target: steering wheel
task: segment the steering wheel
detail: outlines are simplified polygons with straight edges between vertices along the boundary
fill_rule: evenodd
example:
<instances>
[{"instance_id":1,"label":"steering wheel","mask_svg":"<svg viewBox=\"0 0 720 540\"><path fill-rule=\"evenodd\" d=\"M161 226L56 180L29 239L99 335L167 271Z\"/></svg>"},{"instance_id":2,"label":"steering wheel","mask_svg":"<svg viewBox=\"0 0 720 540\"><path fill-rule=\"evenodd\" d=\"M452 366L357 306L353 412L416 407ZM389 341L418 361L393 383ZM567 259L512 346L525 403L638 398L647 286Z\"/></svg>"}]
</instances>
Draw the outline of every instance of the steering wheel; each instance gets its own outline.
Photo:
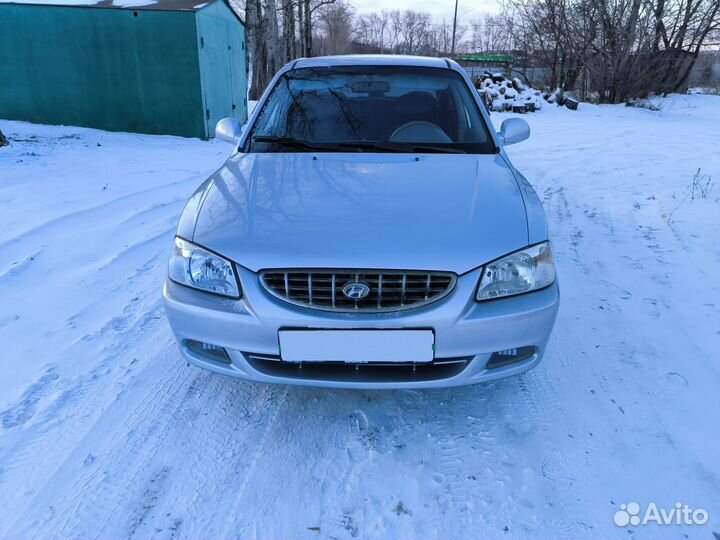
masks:
<instances>
[{"instance_id":1,"label":"steering wheel","mask_svg":"<svg viewBox=\"0 0 720 540\"><path fill-rule=\"evenodd\" d=\"M453 143L452 139L446 134L442 128L432 122L424 121L411 121L400 126L393 132L389 139L390 142L417 143Z\"/></svg>"}]
</instances>

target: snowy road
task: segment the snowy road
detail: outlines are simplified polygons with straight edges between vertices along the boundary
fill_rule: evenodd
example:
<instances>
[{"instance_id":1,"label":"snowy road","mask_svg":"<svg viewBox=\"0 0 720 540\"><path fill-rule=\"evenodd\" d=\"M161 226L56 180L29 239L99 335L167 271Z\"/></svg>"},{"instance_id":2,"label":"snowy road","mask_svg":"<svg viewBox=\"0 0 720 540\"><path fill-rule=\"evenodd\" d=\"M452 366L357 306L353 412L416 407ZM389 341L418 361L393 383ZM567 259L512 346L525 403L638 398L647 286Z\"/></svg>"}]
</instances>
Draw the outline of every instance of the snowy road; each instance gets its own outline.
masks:
<instances>
[{"instance_id":1,"label":"snowy road","mask_svg":"<svg viewBox=\"0 0 720 540\"><path fill-rule=\"evenodd\" d=\"M534 133L529 141L509 149L516 164L537 188L549 215L564 301L544 363L521 377L475 387L432 391L342 391L255 385L208 373L182 364L162 313L160 289L176 219L188 195L224 158L230 147L220 143L0 122L13 144L0 150L0 332L3 348L0 382L0 538L439 538L713 538L720 526L720 185L706 198L682 200L697 168L720 183L720 96L676 96L665 101L663 112L583 105L578 113L551 108L527 117ZM616 527L612 518L621 504L634 502L672 509L677 501L709 512L706 525Z\"/></svg>"}]
</instances>

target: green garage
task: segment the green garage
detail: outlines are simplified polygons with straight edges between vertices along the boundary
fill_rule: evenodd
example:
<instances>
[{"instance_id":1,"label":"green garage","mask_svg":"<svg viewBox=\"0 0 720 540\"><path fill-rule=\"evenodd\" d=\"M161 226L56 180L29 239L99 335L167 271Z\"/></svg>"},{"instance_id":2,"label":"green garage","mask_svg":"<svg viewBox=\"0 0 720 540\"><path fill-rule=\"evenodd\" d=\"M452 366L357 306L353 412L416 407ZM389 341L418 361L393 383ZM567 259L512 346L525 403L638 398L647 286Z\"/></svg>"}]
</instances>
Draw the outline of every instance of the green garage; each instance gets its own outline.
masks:
<instances>
[{"instance_id":1,"label":"green garage","mask_svg":"<svg viewBox=\"0 0 720 540\"><path fill-rule=\"evenodd\" d=\"M244 26L233 10L222 0L58 0L16 1L0 0L0 118L47 124L84 126L110 130L207 138L213 136L215 124L223 117L234 116L244 123L247 118L247 69Z\"/></svg>"}]
</instances>

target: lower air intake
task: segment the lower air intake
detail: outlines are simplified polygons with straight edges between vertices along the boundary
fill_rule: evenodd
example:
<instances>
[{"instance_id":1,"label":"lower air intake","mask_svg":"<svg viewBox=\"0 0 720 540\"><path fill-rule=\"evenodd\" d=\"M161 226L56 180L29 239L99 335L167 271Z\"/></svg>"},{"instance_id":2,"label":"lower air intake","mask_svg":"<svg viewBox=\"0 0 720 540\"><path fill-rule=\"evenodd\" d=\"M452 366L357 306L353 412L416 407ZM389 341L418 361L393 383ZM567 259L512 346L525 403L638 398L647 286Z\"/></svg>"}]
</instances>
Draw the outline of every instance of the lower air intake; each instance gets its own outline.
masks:
<instances>
[{"instance_id":1,"label":"lower air intake","mask_svg":"<svg viewBox=\"0 0 720 540\"><path fill-rule=\"evenodd\" d=\"M299 379L334 381L343 382L405 382L439 380L452 377L462 372L473 358L468 357L437 359L430 363L410 363L404 364L391 363L351 364L339 362L310 362L294 363L283 361L277 356L244 353L245 358L251 366L266 375Z\"/></svg>"}]
</instances>

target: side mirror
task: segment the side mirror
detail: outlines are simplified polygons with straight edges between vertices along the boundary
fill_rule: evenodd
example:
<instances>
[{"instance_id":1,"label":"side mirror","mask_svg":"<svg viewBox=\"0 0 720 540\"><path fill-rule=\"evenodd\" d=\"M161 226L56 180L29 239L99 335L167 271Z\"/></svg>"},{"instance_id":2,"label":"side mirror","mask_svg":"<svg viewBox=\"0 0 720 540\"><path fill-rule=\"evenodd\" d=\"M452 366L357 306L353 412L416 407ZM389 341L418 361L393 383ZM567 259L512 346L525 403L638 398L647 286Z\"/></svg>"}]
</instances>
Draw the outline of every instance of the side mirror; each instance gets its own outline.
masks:
<instances>
[{"instance_id":1,"label":"side mirror","mask_svg":"<svg viewBox=\"0 0 720 540\"><path fill-rule=\"evenodd\" d=\"M530 130L529 126L525 120L518 118L510 118L503 121L499 134L500 141L504 145L509 145L524 141L530 136Z\"/></svg>"},{"instance_id":2,"label":"side mirror","mask_svg":"<svg viewBox=\"0 0 720 540\"><path fill-rule=\"evenodd\" d=\"M218 122L215 129L215 137L221 140L235 144L239 141L244 127L240 124L239 120L233 117L227 117Z\"/></svg>"}]
</instances>

